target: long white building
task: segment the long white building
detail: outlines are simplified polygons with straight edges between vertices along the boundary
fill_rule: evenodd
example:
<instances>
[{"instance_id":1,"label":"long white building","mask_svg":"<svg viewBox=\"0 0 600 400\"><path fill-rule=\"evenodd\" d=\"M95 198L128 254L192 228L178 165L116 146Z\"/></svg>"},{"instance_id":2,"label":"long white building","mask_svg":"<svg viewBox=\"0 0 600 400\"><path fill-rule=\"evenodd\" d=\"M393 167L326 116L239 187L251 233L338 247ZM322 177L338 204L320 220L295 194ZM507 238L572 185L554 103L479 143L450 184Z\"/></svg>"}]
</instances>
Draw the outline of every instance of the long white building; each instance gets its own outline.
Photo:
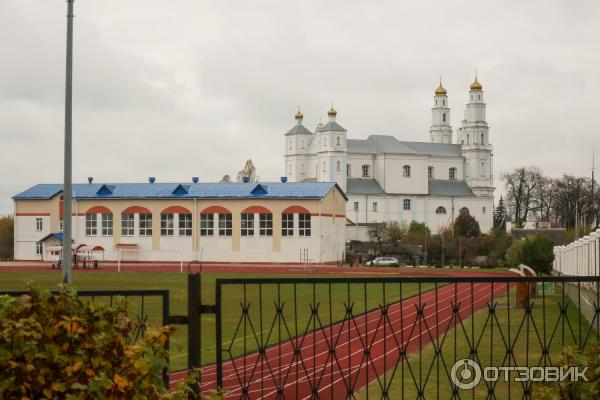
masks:
<instances>
[{"instance_id":1,"label":"long white building","mask_svg":"<svg viewBox=\"0 0 600 400\"><path fill-rule=\"evenodd\" d=\"M477 219L483 232L489 231L493 224L493 161L482 86L476 77L469 90L464 119L457 130L455 141L450 123L450 109L447 92L440 82L433 98L432 121L429 131L430 142L414 142L402 141L393 136L383 135L372 135L364 139L348 139L348 131L336 121L337 111L333 108L328 111L328 123L318 125L314 132L308 129L303 123L303 114L299 111L295 114L296 125L285 134L285 171L289 180L299 182L311 181L336 182L346 193L349 199L346 210L347 220L346 238L363 240L367 238L368 225L377 222L397 221L402 224L408 224L413 220L426 223L434 233L443 229L461 213L469 213Z\"/></svg>"},{"instance_id":2,"label":"long white building","mask_svg":"<svg viewBox=\"0 0 600 400\"><path fill-rule=\"evenodd\" d=\"M346 196L335 183L299 183L283 182L201 183L195 177L192 182L172 183L158 183L151 177L147 183L94 183L91 178L88 184L73 184L72 224L73 246L83 257L90 256L110 261L183 262L198 260L207 263L339 263L343 258L344 249ZM58 259L54 253L62 241L63 219L64 210L61 184L38 184L14 196L15 210L15 224L14 247L16 260L47 260Z\"/></svg>"}]
</instances>

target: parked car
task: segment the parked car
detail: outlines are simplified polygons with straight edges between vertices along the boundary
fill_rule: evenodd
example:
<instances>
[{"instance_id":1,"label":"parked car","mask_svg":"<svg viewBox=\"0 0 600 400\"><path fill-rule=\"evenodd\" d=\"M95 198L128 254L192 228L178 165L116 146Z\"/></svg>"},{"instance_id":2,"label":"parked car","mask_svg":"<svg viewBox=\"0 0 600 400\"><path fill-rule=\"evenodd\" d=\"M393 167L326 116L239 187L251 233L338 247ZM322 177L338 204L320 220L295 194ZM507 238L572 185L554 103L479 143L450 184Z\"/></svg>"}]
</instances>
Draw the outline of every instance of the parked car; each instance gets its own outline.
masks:
<instances>
[{"instance_id":1,"label":"parked car","mask_svg":"<svg viewBox=\"0 0 600 400\"><path fill-rule=\"evenodd\" d=\"M399 263L397 259L393 257L378 257L373 260L366 263L367 266L397 266Z\"/></svg>"}]
</instances>

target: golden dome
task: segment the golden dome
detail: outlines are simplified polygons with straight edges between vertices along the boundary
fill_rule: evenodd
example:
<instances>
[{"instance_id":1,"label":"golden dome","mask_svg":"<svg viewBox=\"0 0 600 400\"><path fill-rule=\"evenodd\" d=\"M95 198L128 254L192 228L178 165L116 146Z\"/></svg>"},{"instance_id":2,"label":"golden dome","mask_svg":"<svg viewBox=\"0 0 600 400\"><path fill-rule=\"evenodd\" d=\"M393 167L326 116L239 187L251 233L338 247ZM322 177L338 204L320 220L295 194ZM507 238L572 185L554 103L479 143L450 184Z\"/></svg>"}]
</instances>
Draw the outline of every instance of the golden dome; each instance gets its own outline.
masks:
<instances>
[{"instance_id":1,"label":"golden dome","mask_svg":"<svg viewBox=\"0 0 600 400\"><path fill-rule=\"evenodd\" d=\"M328 112L328 116L333 117L335 117L337 115L337 111L333 108L333 105L330 110Z\"/></svg>"},{"instance_id":2,"label":"golden dome","mask_svg":"<svg viewBox=\"0 0 600 400\"><path fill-rule=\"evenodd\" d=\"M470 89L473 90L482 90L482 86L481 83L478 82L477 75L474 80L472 84L471 82Z\"/></svg>"},{"instance_id":3,"label":"golden dome","mask_svg":"<svg viewBox=\"0 0 600 400\"><path fill-rule=\"evenodd\" d=\"M303 113L299 110L298 110L295 115L295 119L298 120L303 119Z\"/></svg>"},{"instance_id":4,"label":"golden dome","mask_svg":"<svg viewBox=\"0 0 600 400\"><path fill-rule=\"evenodd\" d=\"M441 81L440 84L436 90L435 91L435 95L445 95L447 94L447 90L442 86Z\"/></svg>"}]
</instances>

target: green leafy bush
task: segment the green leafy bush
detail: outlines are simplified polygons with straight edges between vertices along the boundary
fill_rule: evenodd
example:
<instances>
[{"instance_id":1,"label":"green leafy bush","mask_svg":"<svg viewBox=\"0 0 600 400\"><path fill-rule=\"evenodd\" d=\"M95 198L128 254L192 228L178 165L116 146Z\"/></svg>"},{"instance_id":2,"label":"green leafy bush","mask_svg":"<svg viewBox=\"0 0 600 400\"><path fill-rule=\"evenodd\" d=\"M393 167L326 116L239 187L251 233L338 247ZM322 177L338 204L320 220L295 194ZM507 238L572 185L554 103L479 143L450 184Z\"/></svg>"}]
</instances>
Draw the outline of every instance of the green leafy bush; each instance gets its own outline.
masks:
<instances>
[{"instance_id":1,"label":"green leafy bush","mask_svg":"<svg viewBox=\"0 0 600 400\"><path fill-rule=\"evenodd\" d=\"M538 234L521 240L514 241L507 252L506 259L508 266L515 267L520 264L524 264L534 269L538 274L543 273L549 273L552 268L552 263L554 259L553 248L553 241L547 236L542 234Z\"/></svg>"},{"instance_id":2,"label":"green leafy bush","mask_svg":"<svg viewBox=\"0 0 600 400\"><path fill-rule=\"evenodd\" d=\"M169 393L163 384L161 372L167 365L168 354L165 345L173 331L169 327L155 328L144 326L145 332L142 339L133 342L134 332L143 326L135 324L127 317L125 299L120 299L111 306L79 301L74 290L61 287L57 294L32 288L30 294L15 298L0 295L0 398L65 399L186 399L190 388L195 378L190 376L174 393Z\"/></svg>"},{"instance_id":3,"label":"green leafy bush","mask_svg":"<svg viewBox=\"0 0 600 400\"><path fill-rule=\"evenodd\" d=\"M600 398L600 344L595 343L590 345L583 351L574 349L570 347L566 347L557 366L570 367L588 368L586 375L588 382L582 380L573 382L569 380L562 382L546 382L536 385L533 398L543 400L591 400Z\"/></svg>"}]
</instances>

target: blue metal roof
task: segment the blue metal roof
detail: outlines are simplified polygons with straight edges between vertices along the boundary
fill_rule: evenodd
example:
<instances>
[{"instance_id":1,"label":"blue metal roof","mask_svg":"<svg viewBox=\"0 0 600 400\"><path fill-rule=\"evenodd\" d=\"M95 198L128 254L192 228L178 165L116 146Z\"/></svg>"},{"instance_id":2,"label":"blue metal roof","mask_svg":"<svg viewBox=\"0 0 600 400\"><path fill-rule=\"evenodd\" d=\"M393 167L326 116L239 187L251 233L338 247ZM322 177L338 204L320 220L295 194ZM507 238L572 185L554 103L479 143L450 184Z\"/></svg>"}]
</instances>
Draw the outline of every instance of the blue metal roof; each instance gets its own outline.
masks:
<instances>
[{"instance_id":1,"label":"blue metal roof","mask_svg":"<svg viewBox=\"0 0 600 400\"><path fill-rule=\"evenodd\" d=\"M325 197L330 190L335 187L339 188L335 182L255 182L253 183L109 183L73 184L73 196L77 199L135 199L192 198L203 199L224 198L228 199L245 198L265 198L269 199L286 198L302 198L317 199ZM61 193L63 189L63 184L38 184L14 196L14 200L33 199L49 199Z\"/></svg>"}]
</instances>

